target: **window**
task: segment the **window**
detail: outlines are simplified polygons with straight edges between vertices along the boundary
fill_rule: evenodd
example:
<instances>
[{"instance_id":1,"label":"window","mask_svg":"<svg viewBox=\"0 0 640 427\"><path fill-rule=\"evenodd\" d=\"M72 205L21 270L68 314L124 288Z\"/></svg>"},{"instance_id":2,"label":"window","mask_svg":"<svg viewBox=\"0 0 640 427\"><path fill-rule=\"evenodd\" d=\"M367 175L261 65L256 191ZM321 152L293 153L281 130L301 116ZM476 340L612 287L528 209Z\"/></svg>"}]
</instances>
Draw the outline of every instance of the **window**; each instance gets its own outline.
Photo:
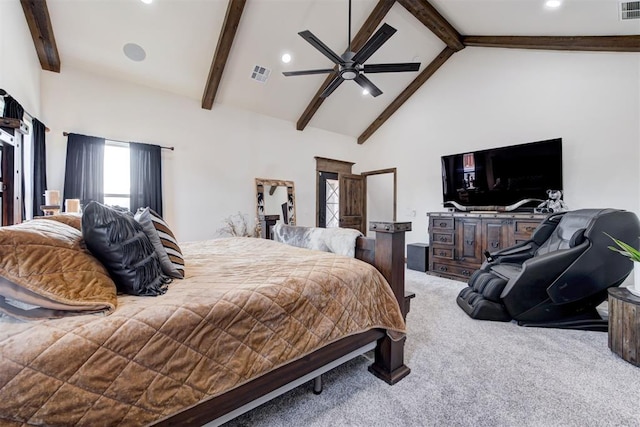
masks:
<instances>
[{"instance_id":1,"label":"window","mask_svg":"<svg viewBox=\"0 0 640 427\"><path fill-rule=\"evenodd\" d=\"M339 181L336 179L326 179L326 228L335 227L339 227Z\"/></svg>"},{"instance_id":2,"label":"window","mask_svg":"<svg viewBox=\"0 0 640 427\"><path fill-rule=\"evenodd\" d=\"M130 153L129 144L106 140L105 142L104 157L104 203L107 205L118 206L129 209L130 207Z\"/></svg>"}]
</instances>

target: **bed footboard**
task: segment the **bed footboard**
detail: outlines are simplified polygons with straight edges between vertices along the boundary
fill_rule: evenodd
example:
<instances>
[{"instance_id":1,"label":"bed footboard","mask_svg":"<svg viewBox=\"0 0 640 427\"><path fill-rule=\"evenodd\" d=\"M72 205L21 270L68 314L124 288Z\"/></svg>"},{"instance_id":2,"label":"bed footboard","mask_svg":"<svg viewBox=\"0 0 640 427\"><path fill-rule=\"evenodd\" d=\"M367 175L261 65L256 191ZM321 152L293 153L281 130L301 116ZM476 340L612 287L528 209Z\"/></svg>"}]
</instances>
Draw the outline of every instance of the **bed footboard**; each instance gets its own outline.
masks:
<instances>
[{"instance_id":1,"label":"bed footboard","mask_svg":"<svg viewBox=\"0 0 640 427\"><path fill-rule=\"evenodd\" d=\"M414 294L405 293L404 274L404 263L405 231L411 231L411 222L371 222L368 229L376 232L376 238L357 242L356 249L356 257L375 266L383 275L390 285L405 318L409 310L409 303ZM406 338L394 341L385 334L378 342L375 352L375 362L369 367L369 371L389 384L395 384L410 373L410 369L404 364L404 346ZM373 244L373 254L370 252Z\"/></svg>"}]
</instances>

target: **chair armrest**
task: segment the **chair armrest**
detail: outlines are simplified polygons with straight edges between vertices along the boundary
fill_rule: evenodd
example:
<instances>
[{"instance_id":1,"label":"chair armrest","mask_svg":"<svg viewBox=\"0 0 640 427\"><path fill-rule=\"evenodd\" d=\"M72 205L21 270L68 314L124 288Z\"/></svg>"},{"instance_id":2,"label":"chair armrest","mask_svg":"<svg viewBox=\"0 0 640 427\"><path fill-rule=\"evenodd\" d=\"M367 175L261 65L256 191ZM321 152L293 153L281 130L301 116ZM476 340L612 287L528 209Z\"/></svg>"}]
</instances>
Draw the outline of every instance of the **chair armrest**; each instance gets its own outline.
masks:
<instances>
[{"instance_id":1,"label":"chair armrest","mask_svg":"<svg viewBox=\"0 0 640 427\"><path fill-rule=\"evenodd\" d=\"M517 282L519 286L523 286L519 279L527 277L527 281L534 281L537 283L547 283L551 284L584 252L586 244L572 248L559 250L550 253L533 257L525 261L522 265L522 269L516 280L511 280L502 292L501 298L508 298L509 291Z\"/></svg>"},{"instance_id":2,"label":"chair armrest","mask_svg":"<svg viewBox=\"0 0 640 427\"><path fill-rule=\"evenodd\" d=\"M485 256L490 264L503 263L503 262L514 263L521 263L525 260L530 258L534 255L536 246L531 240L529 240L498 251L493 253L485 252Z\"/></svg>"}]
</instances>

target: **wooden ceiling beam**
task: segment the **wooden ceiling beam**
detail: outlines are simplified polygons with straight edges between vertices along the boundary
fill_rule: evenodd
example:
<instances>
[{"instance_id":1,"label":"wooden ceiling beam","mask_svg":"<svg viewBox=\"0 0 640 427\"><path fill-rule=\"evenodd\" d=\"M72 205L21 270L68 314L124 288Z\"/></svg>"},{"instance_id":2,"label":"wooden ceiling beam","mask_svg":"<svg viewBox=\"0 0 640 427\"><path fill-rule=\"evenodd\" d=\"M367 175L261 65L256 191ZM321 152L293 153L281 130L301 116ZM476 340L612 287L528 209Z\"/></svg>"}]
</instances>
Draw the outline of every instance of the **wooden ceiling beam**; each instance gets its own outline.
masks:
<instances>
[{"instance_id":1,"label":"wooden ceiling beam","mask_svg":"<svg viewBox=\"0 0 640 427\"><path fill-rule=\"evenodd\" d=\"M34 44L42 69L45 70L59 73L61 65L60 57L58 51L48 10L46 0L21 0L22 7Z\"/></svg>"},{"instance_id":2,"label":"wooden ceiling beam","mask_svg":"<svg viewBox=\"0 0 640 427\"><path fill-rule=\"evenodd\" d=\"M462 41L467 46L495 47L502 48L533 49L551 50L572 51L599 51L622 52L640 52L640 35L618 35L616 36L463 36Z\"/></svg>"},{"instance_id":3,"label":"wooden ceiling beam","mask_svg":"<svg viewBox=\"0 0 640 427\"><path fill-rule=\"evenodd\" d=\"M379 0L371 13L365 22L351 42L351 48L355 53L362 47L375 31L391 8L396 0ZM312 118L321 106L325 99L320 97L334 77L334 73L330 73L327 77L318 90L298 120L295 128L300 131L304 130ZM339 68L336 65L335 70Z\"/></svg>"},{"instance_id":4,"label":"wooden ceiling beam","mask_svg":"<svg viewBox=\"0 0 640 427\"><path fill-rule=\"evenodd\" d=\"M396 112L422 85L457 51L449 47L445 47L440 53L409 85L374 121L358 138L358 144L362 144Z\"/></svg>"},{"instance_id":5,"label":"wooden ceiling beam","mask_svg":"<svg viewBox=\"0 0 640 427\"><path fill-rule=\"evenodd\" d=\"M214 56L212 62L202 100L202 108L211 110L213 105L233 43L242 14L245 6L246 0L229 0L226 14Z\"/></svg>"},{"instance_id":6,"label":"wooden ceiling beam","mask_svg":"<svg viewBox=\"0 0 640 427\"><path fill-rule=\"evenodd\" d=\"M455 51L459 51L465 47L462 41L462 37L454 27L426 0L398 0L399 3L434 34L439 38L451 49Z\"/></svg>"}]
</instances>

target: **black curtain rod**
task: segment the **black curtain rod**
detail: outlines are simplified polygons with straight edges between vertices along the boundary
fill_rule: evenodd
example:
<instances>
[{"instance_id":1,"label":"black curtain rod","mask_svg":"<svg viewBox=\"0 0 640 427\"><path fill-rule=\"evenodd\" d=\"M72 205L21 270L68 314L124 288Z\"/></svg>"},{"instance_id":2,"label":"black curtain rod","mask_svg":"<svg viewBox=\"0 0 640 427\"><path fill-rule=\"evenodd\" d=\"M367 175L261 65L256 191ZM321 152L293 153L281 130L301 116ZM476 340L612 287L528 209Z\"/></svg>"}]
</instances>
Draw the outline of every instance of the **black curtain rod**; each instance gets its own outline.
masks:
<instances>
[{"instance_id":1,"label":"black curtain rod","mask_svg":"<svg viewBox=\"0 0 640 427\"><path fill-rule=\"evenodd\" d=\"M117 142L126 143L130 143L130 141L123 141L114 139L104 138L107 140ZM160 146L161 149L165 149L169 150L174 151L174 147L170 147ZM63 136L68 136L69 134L69 132L65 132L67 131L63 132Z\"/></svg>"}]
</instances>

